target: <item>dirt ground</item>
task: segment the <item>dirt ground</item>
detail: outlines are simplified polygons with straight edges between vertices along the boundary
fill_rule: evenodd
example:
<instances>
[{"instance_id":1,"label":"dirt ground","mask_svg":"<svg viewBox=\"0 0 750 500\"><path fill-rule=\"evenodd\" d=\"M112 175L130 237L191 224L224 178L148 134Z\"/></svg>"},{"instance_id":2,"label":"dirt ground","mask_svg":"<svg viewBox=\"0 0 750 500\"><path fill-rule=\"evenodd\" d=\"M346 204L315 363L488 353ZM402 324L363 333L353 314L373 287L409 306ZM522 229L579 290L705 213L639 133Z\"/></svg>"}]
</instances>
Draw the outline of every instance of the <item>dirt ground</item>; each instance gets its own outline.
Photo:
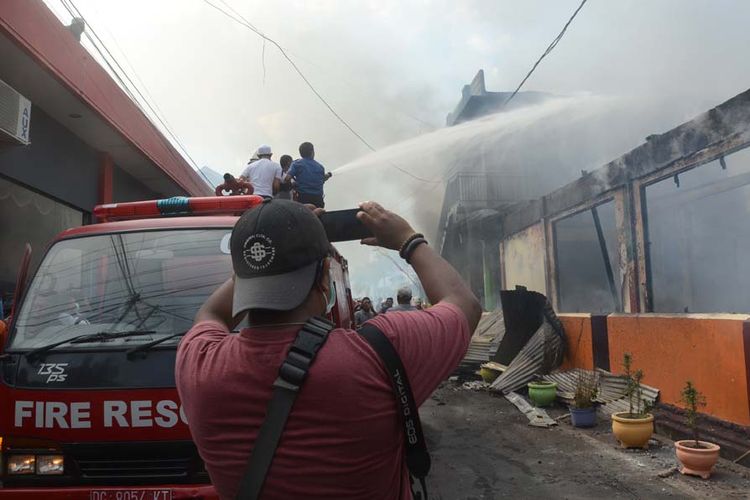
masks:
<instances>
[{"instance_id":1,"label":"dirt ground","mask_svg":"<svg viewBox=\"0 0 750 500\"><path fill-rule=\"evenodd\" d=\"M676 465L672 443L665 439L652 440L649 450L621 450L610 433L608 420L589 430L575 429L565 420L550 429L530 427L527 418L504 398L462 388L459 384L448 382L436 391L420 411L428 446L432 456L432 467L428 480L428 491L431 499L458 500L513 498L597 499L728 498L750 498L750 470L721 459L709 481L670 472ZM548 410L553 419L567 412L563 407Z\"/></svg>"}]
</instances>

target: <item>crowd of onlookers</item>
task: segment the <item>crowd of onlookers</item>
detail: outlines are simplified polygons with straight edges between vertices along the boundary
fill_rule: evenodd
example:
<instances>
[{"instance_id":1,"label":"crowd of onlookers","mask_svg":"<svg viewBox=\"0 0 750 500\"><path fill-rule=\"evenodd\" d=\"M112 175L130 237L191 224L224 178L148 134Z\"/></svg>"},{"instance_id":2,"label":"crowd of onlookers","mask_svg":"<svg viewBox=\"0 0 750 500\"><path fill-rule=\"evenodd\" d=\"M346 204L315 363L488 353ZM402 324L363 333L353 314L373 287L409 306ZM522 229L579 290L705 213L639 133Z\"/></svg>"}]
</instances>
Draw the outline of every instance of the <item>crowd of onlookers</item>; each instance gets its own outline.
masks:
<instances>
[{"instance_id":1,"label":"crowd of onlookers","mask_svg":"<svg viewBox=\"0 0 750 500\"><path fill-rule=\"evenodd\" d=\"M395 306L392 296L381 301L377 310L369 297L363 297L359 299L355 299L355 325L360 326L366 321L374 317L379 314L383 314L394 311L405 311L424 310L427 306L420 297L412 298L412 290L408 287L402 287L397 292Z\"/></svg>"},{"instance_id":2,"label":"crowd of onlookers","mask_svg":"<svg viewBox=\"0 0 750 500\"><path fill-rule=\"evenodd\" d=\"M224 174L224 183L216 187L215 194L219 196L226 194L233 195L253 194L268 198L292 199L307 204L311 204L320 208L324 208L324 194L323 185L332 176L332 172L326 172L324 167L314 159L315 153L313 144L309 142L303 142L299 147L300 158L294 161L290 155L281 155L279 164L272 160L273 154L272 148L267 145L261 145L253 154L240 176L236 178L228 173Z\"/></svg>"}]
</instances>

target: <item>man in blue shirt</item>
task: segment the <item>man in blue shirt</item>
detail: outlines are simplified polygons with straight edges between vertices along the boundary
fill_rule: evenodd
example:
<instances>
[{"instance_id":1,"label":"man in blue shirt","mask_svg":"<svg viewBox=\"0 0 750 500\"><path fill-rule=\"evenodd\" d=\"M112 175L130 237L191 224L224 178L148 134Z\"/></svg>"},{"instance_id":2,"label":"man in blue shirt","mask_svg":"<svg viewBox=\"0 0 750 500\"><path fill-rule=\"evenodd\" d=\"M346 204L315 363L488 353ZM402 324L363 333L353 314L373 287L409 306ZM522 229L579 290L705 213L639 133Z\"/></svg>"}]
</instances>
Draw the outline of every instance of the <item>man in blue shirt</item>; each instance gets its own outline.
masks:
<instances>
[{"instance_id":1,"label":"man in blue shirt","mask_svg":"<svg viewBox=\"0 0 750 500\"><path fill-rule=\"evenodd\" d=\"M321 164L314 160L314 147L312 143L308 142L304 142L299 147L299 151L301 158L292 163L283 181L288 183L292 178L295 182L295 189L297 192L297 201L304 204L312 204L319 208L324 208L324 199L323 184L332 176L331 172L326 173L324 168Z\"/></svg>"}]
</instances>

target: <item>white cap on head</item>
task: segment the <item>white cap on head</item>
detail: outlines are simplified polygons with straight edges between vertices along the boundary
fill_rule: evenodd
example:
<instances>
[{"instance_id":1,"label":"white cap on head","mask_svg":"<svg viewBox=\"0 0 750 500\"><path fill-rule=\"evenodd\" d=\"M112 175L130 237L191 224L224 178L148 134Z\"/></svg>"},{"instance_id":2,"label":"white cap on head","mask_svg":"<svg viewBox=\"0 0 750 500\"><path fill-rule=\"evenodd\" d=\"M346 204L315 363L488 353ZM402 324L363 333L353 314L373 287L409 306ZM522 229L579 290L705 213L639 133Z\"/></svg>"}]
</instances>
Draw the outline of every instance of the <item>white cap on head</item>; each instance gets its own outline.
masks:
<instances>
[{"instance_id":1,"label":"white cap on head","mask_svg":"<svg viewBox=\"0 0 750 500\"><path fill-rule=\"evenodd\" d=\"M272 154L272 150L270 146L266 145L261 145L260 147L259 145L257 152L258 156L266 155L270 155Z\"/></svg>"}]
</instances>

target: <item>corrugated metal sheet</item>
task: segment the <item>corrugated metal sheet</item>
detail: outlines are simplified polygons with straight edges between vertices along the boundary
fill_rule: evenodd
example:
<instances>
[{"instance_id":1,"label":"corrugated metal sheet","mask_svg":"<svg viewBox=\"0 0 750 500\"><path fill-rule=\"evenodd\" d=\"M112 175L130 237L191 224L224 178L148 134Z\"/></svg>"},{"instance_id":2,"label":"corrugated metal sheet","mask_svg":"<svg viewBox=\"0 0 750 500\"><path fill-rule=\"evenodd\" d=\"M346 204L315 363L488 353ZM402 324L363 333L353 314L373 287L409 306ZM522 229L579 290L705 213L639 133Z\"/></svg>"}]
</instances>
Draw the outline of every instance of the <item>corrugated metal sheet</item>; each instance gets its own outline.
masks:
<instances>
[{"instance_id":1,"label":"corrugated metal sheet","mask_svg":"<svg viewBox=\"0 0 750 500\"><path fill-rule=\"evenodd\" d=\"M521 350L508 366L507 370L492 383L491 390L505 394L525 387L527 383L542 375L545 368L549 363L550 357L557 357L557 353L563 349L563 341L549 322L545 321L542 325Z\"/></svg>"},{"instance_id":2,"label":"corrugated metal sheet","mask_svg":"<svg viewBox=\"0 0 750 500\"><path fill-rule=\"evenodd\" d=\"M495 356L500 342L505 334L505 328L503 316L501 311L483 314L473 336L466 354L456 371L455 374L461 376L470 376L475 374L479 369L480 365L489 361Z\"/></svg>"},{"instance_id":3,"label":"corrugated metal sheet","mask_svg":"<svg viewBox=\"0 0 750 500\"><path fill-rule=\"evenodd\" d=\"M596 401L600 403L599 411L607 415L619 412L628 412L629 404L625 396L626 382L623 377L603 370L597 370L599 377L599 390ZM577 368L568 371L558 372L543 376L544 380L552 381L558 383L558 397L568 402L572 402L578 373L585 370ZM641 383L642 398L652 405L658 400L659 390Z\"/></svg>"},{"instance_id":4,"label":"corrugated metal sheet","mask_svg":"<svg viewBox=\"0 0 750 500\"><path fill-rule=\"evenodd\" d=\"M554 425L558 425L556 421L549 417L545 410L533 406L520 395L514 392L510 392L505 395L505 398L516 406L529 420L529 425L547 428Z\"/></svg>"}]
</instances>

